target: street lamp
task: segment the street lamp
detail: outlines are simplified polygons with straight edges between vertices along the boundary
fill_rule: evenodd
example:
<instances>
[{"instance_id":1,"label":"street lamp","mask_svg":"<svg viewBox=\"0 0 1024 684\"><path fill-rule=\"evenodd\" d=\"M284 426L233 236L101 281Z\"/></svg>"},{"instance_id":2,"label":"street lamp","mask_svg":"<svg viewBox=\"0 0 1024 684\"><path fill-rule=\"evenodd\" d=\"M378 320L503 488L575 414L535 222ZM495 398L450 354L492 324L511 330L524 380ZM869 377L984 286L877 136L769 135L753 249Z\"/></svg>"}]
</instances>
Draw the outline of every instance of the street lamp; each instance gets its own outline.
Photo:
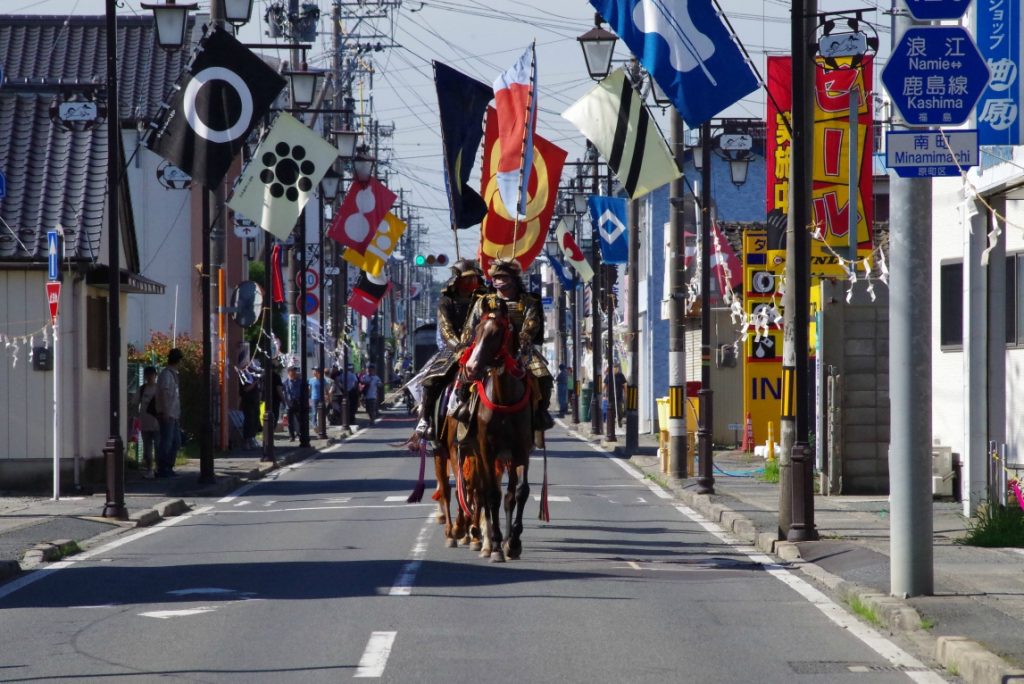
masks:
<instances>
[{"instance_id":1,"label":"street lamp","mask_svg":"<svg viewBox=\"0 0 1024 684\"><path fill-rule=\"evenodd\" d=\"M730 176L733 183L738 187L745 184L750 161L754 158L752 151L753 143L752 136L744 130L727 130L718 136L715 148L716 154L729 162Z\"/></svg>"},{"instance_id":2,"label":"street lamp","mask_svg":"<svg viewBox=\"0 0 1024 684\"><path fill-rule=\"evenodd\" d=\"M355 156L357 139L359 135L357 131L341 129L335 129L331 131L335 140L335 146L339 152L339 156L343 159L350 159Z\"/></svg>"},{"instance_id":3,"label":"street lamp","mask_svg":"<svg viewBox=\"0 0 1024 684\"><path fill-rule=\"evenodd\" d=\"M595 27L577 38L583 51L588 73L591 79L598 81L602 80L609 74L617 36L601 26L603 22L599 14L595 14Z\"/></svg>"},{"instance_id":4,"label":"street lamp","mask_svg":"<svg viewBox=\"0 0 1024 684\"><path fill-rule=\"evenodd\" d=\"M121 414L120 407L121 393L120 258L120 224L118 207L120 183L120 125L117 84L117 53L116 0L106 0L105 11L106 57L107 153L107 196L108 270L107 333L109 388L109 436L103 449L106 479L106 500L102 513L103 517L127 519L128 515L124 500L124 446L121 436ZM161 41L159 30L159 20L155 19L158 25L158 42L163 49L180 48L184 43L184 27L177 32L176 45L171 35ZM187 13L194 5L175 6L182 19L182 26L186 24ZM174 6L173 1L169 0L166 6ZM161 8L165 6L151 6L147 9Z\"/></svg>"},{"instance_id":5,"label":"street lamp","mask_svg":"<svg viewBox=\"0 0 1024 684\"><path fill-rule=\"evenodd\" d=\"M322 76L322 72L309 70L304 63L301 70L290 70L285 72L290 84L290 101L292 106L301 109L311 107L315 99L318 79Z\"/></svg>"},{"instance_id":6,"label":"street lamp","mask_svg":"<svg viewBox=\"0 0 1024 684\"><path fill-rule=\"evenodd\" d=\"M370 179L373 174L376 159L369 154L365 147L361 147L353 159L352 165L355 178L361 182L365 183Z\"/></svg>"},{"instance_id":7,"label":"street lamp","mask_svg":"<svg viewBox=\"0 0 1024 684\"><path fill-rule=\"evenodd\" d=\"M198 9L198 4L177 5L175 0L166 0L165 4L149 4L143 3L141 7L152 11L154 16L157 42L161 48L172 51L180 49L184 45L188 13L192 10Z\"/></svg>"},{"instance_id":8,"label":"street lamp","mask_svg":"<svg viewBox=\"0 0 1024 684\"><path fill-rule=\"evenodd\" d=\"M216 0L221 10L221 15L225 21L237 28L238 28L250 21L253 5L253 0Z\"/></svg>"}]
</instances>

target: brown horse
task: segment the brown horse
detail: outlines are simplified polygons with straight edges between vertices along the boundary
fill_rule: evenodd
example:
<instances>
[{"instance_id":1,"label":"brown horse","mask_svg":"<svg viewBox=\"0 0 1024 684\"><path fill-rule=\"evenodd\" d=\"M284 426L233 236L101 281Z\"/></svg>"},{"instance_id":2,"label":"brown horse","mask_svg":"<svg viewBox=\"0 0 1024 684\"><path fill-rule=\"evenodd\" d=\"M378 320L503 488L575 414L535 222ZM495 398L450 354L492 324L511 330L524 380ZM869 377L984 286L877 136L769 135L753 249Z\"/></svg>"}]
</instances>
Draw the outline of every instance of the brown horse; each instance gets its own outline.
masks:
<instances>
[{"instance_id":1,"label":"brown horse","mask_svg":"<svg viewBox=\"0 0 1024 684\"><path fill-rule=\"evenodd\" d=\"M510 356L511 328L506 307L499 299L495 308L487 310L475 330L473 346L463 369L463 381L473 382L478 398L478 407L474 419L475 432L468 439L472 452L479 455L478 483L487 529L484 551L489 545L491 562L503 562L506 558L515 559L521 556L522 515L530 492L528 480L529 459L534 445L532 417L536 392L532 379L519 362ZM502 498L501 481L503 473L507 473L508 481L504 502L509 539L503 542L499 511Z\"/></svg>"},{"instance_id":2,"label":"brown horse","mask_svg":"<svg viewBox=\"0 0 1024 684\"><path fill-rule=\"evenodd\" d=\"M458 422L449 415L437 423L442 425L441 438L434 451L434 462L439 504L438 522L444 525L444 531L447 547L454 548L460 543L469 544L472 550L480 550L482 546L480 526L481 511L477 495L478 489L475 485L477 481L478 459L467 445L460 445L456 437ZM458 498L454 519L451 514L451 501L452 497L450 473L455 477Z\"/></svg>"}]
</instances>

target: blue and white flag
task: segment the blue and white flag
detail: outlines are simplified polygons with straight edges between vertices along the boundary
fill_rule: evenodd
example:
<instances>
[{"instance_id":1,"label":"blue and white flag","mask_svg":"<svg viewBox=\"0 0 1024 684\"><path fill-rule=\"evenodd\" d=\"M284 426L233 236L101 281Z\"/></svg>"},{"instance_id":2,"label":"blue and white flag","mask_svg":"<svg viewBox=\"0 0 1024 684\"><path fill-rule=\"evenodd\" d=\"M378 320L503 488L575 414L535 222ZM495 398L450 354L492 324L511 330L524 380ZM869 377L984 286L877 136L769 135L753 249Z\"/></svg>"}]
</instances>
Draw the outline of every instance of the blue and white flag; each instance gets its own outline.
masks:
<instances>
[{"instance_id":1,"label":"blue and white flag","mask_svg":"<svg viewBox=\"0 0 1024 684\"><path fill-rule=\"evenodd\" d=\"M758 81L723 22L717 15L710 0L590 0L591 4L608 23L664 91L687 124L695 128L758 88Z\"/></svg>"},{"instance_id":2,"label":"blue and white flag","mask_svg":"<svg viewBox=\"0 0 1024 684\"><path fill-rule=\"evenodd\" d=\"M570 277L565 266L558 255L548 252L547 256L553 271L558 278L562 286L563 290L568 291L574 290L576 286L575 277Z\"/></svg>"},{"instance_id":3,"label":"blue and white flag","mask_svg":"<svg viewBox=\"0 0 1024 684\"><path fill-rule=\"evenodd\" d=\"M628 262L627 200L623 198L600 196L594 196L588 197L588 206L593 227L599 236L602 262L610 264L624 264Z\"/></svg>"}]
</instances>

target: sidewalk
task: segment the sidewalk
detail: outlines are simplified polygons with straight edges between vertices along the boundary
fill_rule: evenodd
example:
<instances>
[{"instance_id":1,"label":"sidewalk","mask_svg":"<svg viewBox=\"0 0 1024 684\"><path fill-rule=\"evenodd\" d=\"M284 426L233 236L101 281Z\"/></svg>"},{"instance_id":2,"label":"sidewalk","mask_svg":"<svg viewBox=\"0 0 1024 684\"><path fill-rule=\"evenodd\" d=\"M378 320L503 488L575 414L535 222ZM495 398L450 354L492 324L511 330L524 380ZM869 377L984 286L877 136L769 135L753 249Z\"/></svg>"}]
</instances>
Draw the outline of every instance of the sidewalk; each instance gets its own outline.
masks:
<instances>
[{"instance_id":1,"label":"sidewalk","mask_svg":"<svg viewBox=\"0 0 1024 684\"><path fill-rule=\"evenodd\" d=\"M877 616L876 628L906 637L921 653L970 684L1024 682L1024 549L991 549L955 544L968 530L958 502L934 501L934 595L904 599L890 597L888 496L815 496L815 524L820 540L795 544L778 540L779 487L753 477L764 462L750 454L734 451L715 452L714 495L697 495L695 479L677 480L662 474L655 435L640 435L639 450L628 460L705 517L722 525L738 538L756 546L759 550L777 555L828 588L847 604L857 599ZM592 442L589 425L565 423L579 438ZM616 445L602 444L605 449L625 456L623 434Z\"/></svg>"},{"instance_id":2,"label":"sidewalk","mask_svg":"<svg viewBox=\"0 0 1024 684\"><path fill-rule=\"evenodd\" d=\"M316 451L342 439L341 427L328 427L328 440L316 439L315 430L310 432L311 448L302 449L297 442L289 442L287 432L276 432L275 437L275 463L261 463L262 449L236 449L214 460L215 483L199 484L199 462L197 458L175 468L178 477L166 479L144 479L138 470L127 468L125 474L125 505L129 515L128 522L101 517L106 499L104 483L90 483L87 490L77 494L64 494L58 502L44 495L29 496L0 490L0 583L43 561L52 561L75 551L78 543L128 528L150 526L163 519L190 510L186 499L220 497L232 491L245 482L259 479L276 468L304 459ZM55 540L74 544L54 544Z\"/></svg>"}]
</instances>

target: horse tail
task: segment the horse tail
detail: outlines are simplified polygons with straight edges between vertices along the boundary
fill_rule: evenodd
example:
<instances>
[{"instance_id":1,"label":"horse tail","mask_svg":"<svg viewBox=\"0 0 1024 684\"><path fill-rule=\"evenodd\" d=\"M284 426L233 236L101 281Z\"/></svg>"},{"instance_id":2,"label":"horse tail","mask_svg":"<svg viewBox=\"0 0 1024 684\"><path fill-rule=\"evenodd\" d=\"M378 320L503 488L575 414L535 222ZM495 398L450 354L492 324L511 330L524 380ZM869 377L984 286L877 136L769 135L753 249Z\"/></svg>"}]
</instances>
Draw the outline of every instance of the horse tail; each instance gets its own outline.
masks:
<instances>
[{"instance_id":1,"label":"horse tail","mask_svg":"<svg viewBox=\"0 0 1024 684\"><path fill-rule=\"evenodd\" d=\"M419 473L417 483L413 491L407 499L407 503L417 503L421 501L425 488L425 464L427 447L425 441L421 439L420 444L420 458Z\"/></svg>"}]
</instances>

